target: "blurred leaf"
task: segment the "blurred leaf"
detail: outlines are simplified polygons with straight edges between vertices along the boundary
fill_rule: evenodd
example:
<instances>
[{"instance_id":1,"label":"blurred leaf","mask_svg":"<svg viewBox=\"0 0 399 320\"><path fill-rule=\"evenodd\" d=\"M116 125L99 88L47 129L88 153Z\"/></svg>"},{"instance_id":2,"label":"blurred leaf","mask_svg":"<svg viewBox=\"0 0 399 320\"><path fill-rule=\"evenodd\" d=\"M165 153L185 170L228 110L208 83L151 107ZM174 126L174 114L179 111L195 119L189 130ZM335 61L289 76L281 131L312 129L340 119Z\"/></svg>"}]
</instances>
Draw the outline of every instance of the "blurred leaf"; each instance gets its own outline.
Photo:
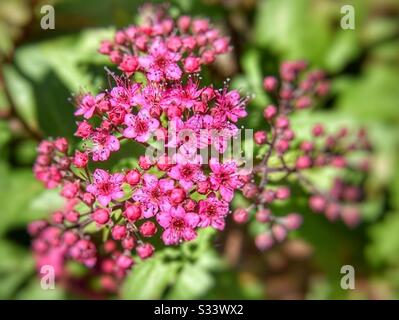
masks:
<instances>
[{"instance_id":1,"label":"blurred leaf","mask_svg":"<svg viewBox=\"0 0 399 320\"><path fill-rule=\"evenodd\" d=\"M78 93L82 88L86 91L96 92L106 78L106 74L100 66L106 63L106 58L97 52L98 47L101 39L109 38L112 30L87 30L78 35L60 37L55 39L27 45L18 49L15 54L15 65L8 65L4 67L6 83L10 90L17 109L28 124L43 131L47 136L63 136L72 137L75 128L74 107L68 100L73 92ZM101 73L97 70L101 68Z\"/></svg>"},{"instance_id":2,"label":"blurred leaf","mask_svg":"<svg viewBox=\"0 0 399 320\"><path fill-rule=\"evenodd\" d=\"M169 299L190 299L197 298L206 293L214 283L212 276L203 268L196 264L187 263L183 267L178 276L168 296Z\"/></svg>"},{"instance_id":3,"label":"blurred leaf","mask_svg":"<svg viewBox=\"0 0 399 320\"><path fill-rule=\"evenodd\" d=\"M281 59L307 59L312 62L320 65L323 60L329 44L330 36L328 29L328 21L321 10L316 11L320 2L315 3L308 0L298 0L294 1L286 0L271 0L269 1L260 1L256 15L254 39L259 44L270 49L275 53L279 54Z\"/></svg>"},{"instance_id":4,"label":"blurred leaf","mask_svg":"<svg viewBox=\"0 0 399 320\"><path fill-rule=\"evenodd\" d=\"M0 215L0 235L4 234L9 228L19 226L25 227L27 223L35 219L46 217L51 211L60 205L60 198L55 190L43 190L42 185L33 178L33 173L29 170L16 170L10 171L5 167L0 167L0 203L2 203L2 211Z\"/></svg>"},{"instance_id":5,"label":"blurred leaf","mask_svg":"<svg viewBox=\"0 0 399 320\"><path fill-rule=\"evenodd\" d=\"M326 53L325 60L325 67L330 71L334 72L341 71L349 61L354 60L360 53L360 46L357 35L354 31L343 30L339 30L336 34L334 38L331 43L330 48Z\"/></svg>"},{"instance_id":6,"label":"blurred leaf","mask_svg":"<svg viewBox=\"0 0 399 320\"><path fill-rule=\"evenodd\" d=\"M392 212L388 213L383 221L371 227L369 233L372 242L368 245L366 253L369 261L375 265L379 266L382 264L393 264L398 265L399 261L397 253L399 250L399 234L397 231L399 227L399 212Z\"/></svg>"},{"instance_id":7,"label":"blurred leaf","mask_svg":"<svg viewBox=\"0 0 399 320\"><path fill-rule=\"evenodd\" d=\"M397 123L399 119L399 115L397 111L397 101L399 101L399 92L397 89L397 84L399 81L399 74L397 70L381 65L372 65L366 69L363 75L357 79L352 79L350 85L343 87L337 100L337 106L355 118L361 120L380 120L392 123Z\"/></svg>"},{"instance_id":8,"label":"blurred leaf","mask_svg":"<svg viewBox=\"0 0 399 320\"><path fill-rule=\"evenodd\" d=\"M40 285L40 280L36 278L32 278L25 287L20 290L16 296L16 299L23 300L61 300L66 298L66 295L64 291L60 286L56 286L54 289L50 289L46 290L42 289Z\"/></svg>"},{"instance_id":9,"label":"blurred leaf","mask_svg":"<svg viewBox=\"0 0 399 320\"><path fill-rule=\"evenodd\" d=\"M122 295L124 299L160 299L166 288L174 282L177 270L180 264L176 262L166 263L162 260L162 256L157 255L145 261L139 261L125 281L122 288Z\"/></svg>"},{"instance_id":10,"label":"blurred leaf","mask_svg":"<svg viewBox=\"0 0 399 320\"><path fill-rule=\"evenodd\" d=\"M0 240L0 299L8 299L13 298L13 295L21 284L25 281L26 277L33 273L33 260L29 252L11 243L4 240Z\"/></svg>"},{"instance_id":11,"label":"blurred leaf","mask_svg":"<svg viewBox=\"0 0 399 320\"><path fill-rule=\"evenodd\" d=\"M221 266L220 260L211 247L211 242L215 232L210 228L199 231L198 238L190 242L184 243L178 247L171 247L156 251L155 256L145 261L140 260L129 275L123 286L122 295L124 299L158 299L164 297L166 291L170 286L170 292L166 294L166 298L177 299L183 298L188 299L198 298L209 290L213 283L212 271L218 270Z\"/></svg>"}]
</instances>

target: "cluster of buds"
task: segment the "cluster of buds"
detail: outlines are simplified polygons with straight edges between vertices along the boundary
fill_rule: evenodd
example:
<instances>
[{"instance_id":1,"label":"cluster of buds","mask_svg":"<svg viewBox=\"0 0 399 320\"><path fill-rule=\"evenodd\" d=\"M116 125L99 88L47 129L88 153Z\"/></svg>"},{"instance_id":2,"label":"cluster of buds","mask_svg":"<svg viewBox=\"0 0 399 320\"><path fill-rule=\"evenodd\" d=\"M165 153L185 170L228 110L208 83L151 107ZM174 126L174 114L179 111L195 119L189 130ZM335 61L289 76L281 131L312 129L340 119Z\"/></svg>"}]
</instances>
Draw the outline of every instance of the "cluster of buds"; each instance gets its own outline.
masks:
<instances>
[{"instance_id":1,"label":"cluster of buds","mask_svg":"<svg viewBox=\"0 0 399 320\"><path fill-rule=\"evenodd\" d=\"M274 104L265 107L263 115L269 129L255 132L254 141L262 150L260 162L256 165L249 180L242 188L242 194L252 203L246 208L237 208L232 216L237 223L246 223L252 218L263 225L262 231L256 236L255 243L259 249L265 250L282 241L287 237L288 231L296 229L302 224L302 216L297 213L289 213L285 216L274 214L272 208L275 201L286 201L290 196L290 189L288 185L294 180L309 193L309 206L316 213L324 212L328 219L335 220L340 217L350 227L356 226L360 219L360 212L358 204L362 201L363 193L361 183L357 184L341 179L342 172L349 170L364 175L368 169L367 153L371 151L371 146L364 129L359 130L357 134L350 136L348 128L341 128L336 134L327 134L325 127L321 124L317 124L312 128L311 139L298 141L290 122L289 115L299 109L309 108L318 97L324 96L328 93L329 85L323 72L319 71L306 72L306 63L299 61L283 63L280 69L280 77L269 76L264 79L264 88L274 100ZM306 174L307 170L315 170L328 167L337 169L337 176L330 190L321 190ZM363 154L362 158L352 159L352 154Z\"/></svg>"},{"instance_id":2,"label":"cluster of buds","mask_svg":"<svg viewBox=\"0 0 399 320\"><path fill-rule=\"evenodd\" d=\"M149 15L141 25L132 25L123 30L116 32L113 41L103 41L99 50L102 54L108 55L112 63L117 64L121 70L129 75L137 71L146 72L149 81L180 80L184 73L196 73L201 70L201 66L213 63L218 55L230 51L229 39L221 35L218 29L213 28L207 19L184 16L179 17L176 21L165 15L164 10L160 10L154 15Z\"/></svg>"},{"instance_id":3,"label":"cluster of buds","mask_svg":"<svg viewBox=\"0 0 399 320\"><path fill-rule=\"evenodd\" d=\"M65 138L43 141L38 148L39 155L34 166L35 176L48 188L61 188L60 194L65 200L65 208L53 213L48 221L35 221L29 229L34 239L33 246L39 267L54 260L59 278L66 272L64 266L71 260L82 264L105 277L104 289L114 289L134 263L135 256L142 259L151 258L160 237L164 245L175 245L195 239L199 229L208 227L223 230L235 189L243 186L247 173L240 173L241 162L231 159L222 162L218 157L224 153L229 143L239 132L237 121L247 115L245 108L248 98L243 98L237 90L230 90L227 85L222 89L216 89L212 86L201 86L199 76L190 74L199 69L192 64L212 62L214 55L227 51L228 43L206 20L183 17L176 22L167 17L153 20L148 24L133 26L116 34L114 45L102 43L100 51L106 53L105 47L110 48L111 59L124 72L119 76L107 70L114 81L114 86L97 94L85 93L77 96L75 116L79 117L75 136L82 140L79 148L69 145ZM118 172L100 169L98 163L105 162L125 144L133 142L147 148L137 161L137 165ZM111 239L114 250L101 249L104 238ZM138 68L126 67L130 62L138 60ZM144 81L133 80L138 73L142 74ZM119 53L124 52L122 60L114 59ZM216 49L208 49L211 42ZM198 154L198 150L212 151ZM181 61L184 65L183 69L177 64ZM175 22L180 32L175 31ZM162 148L154 149L160 143ZM153 150L159 151L154 157Z\"/></svg>"}]
</instances>

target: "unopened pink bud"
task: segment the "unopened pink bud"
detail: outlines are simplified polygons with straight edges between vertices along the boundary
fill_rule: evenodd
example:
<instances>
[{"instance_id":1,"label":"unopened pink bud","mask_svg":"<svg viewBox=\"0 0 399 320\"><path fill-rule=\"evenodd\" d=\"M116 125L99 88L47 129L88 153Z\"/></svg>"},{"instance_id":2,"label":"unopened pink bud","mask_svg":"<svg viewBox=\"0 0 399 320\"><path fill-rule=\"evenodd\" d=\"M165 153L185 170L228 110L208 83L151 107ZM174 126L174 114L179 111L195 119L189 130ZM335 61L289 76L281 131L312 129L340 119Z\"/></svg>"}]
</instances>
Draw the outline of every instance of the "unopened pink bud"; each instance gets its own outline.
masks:
<instances>
[{"instance_id":1,"label":"unopened pink bud","mask_svg":"<svg viewBox=\"0 0 399 320\"><path fill-rule=\"evenodd\" d=\"M341 213L341 215L342 219L347 226L351 228L353 228L357 226L360 222L361 217L360 214L359 210L356 208L351 207L347 208L344 208Z\"/></svg>"},{"instance_id":2,"label":"unopened pink bud","mask_svg":"<svg viewBox=\"0 0 399 320\"><path fill-rule=\"evenodd\" d=\"M305 155L304 156L300 156L296 161L296 169L303 170L301 169L306 169L312 166L312 161L310 157Z\"/></svg>"},{"instance_id":3,"label":"unopened pink bud","mask_svg":"<svg viewBox=\"0 0 399 320\"><path fill-rule=\"evenodd\" d=\"M263 83L264 89L269 92L275 91L277 88L278 83L277 78L272 76L267 76L269 77L265 77Z\"/></svg>"},{"instance_id":4,"label":"unopened pink bud","mask_svg":"<svg viewBox=\"0 0 399 320\"><path fill-rule=\"evenodd\" d=\"M66 211L65 218L66 220L72 223L77 223L79 220L80 214L76 211L72 210L67 212Z\"/></svg>"},{"instance_id":5,"label":"unopened pink bud","mask_svg":"<svg viewBox=\"0 0 399 320\"><path fill-rule=\"evenodd\" d=\"M289 148L289 142L287 140L281 139L277 141L275 147L276 145L276 149L279 154L284 154Z\"/></svg>"},{"instance_id":6,"label":"unopened pink bud","mask_svg":"<svg viewBox=\"0 0 399 320\"><path fill-rule=\"evenodd\" d=\"M277 242L281 242L286 238L287 234L287 230L284 226L277 224L275 224L272 228L272 233L274 237Z\"/></svg>"},{"instance_id":7,"label":"unopened pink bud","mask_svg":"<svg viewBox=\"0 0 399 320\"><path fill-rule=\"evenodd\" d=\"M287 187L281 187L277 189L276 194L276 198L280 200L285 200L289 198L290 196L290 189Z\"/></svg>"},{"instance_id":8,"label":"unopened pink bud","mask_svg":"<svg viewBox=\"0 0 399 320\"><path fill-rule=\"evenodd\" d=\"M297 99L295 106L299 109L303 109L308 108L311 104L311 99L307 96L302 96Z\"/></svg>"},{"instance_id":9,"label":"unopened pink bud","mask_svg":"<svg viewBox=\"0 0 399 320\"><path fill-rule=\"evenodd\" d=\"M266 143L267 141L267 135L265 131L256 131L254 135L254 140L256 144L261 145Z\"/></svg>"},{"instance_id":10,"label":"unopened pink bud","mask_svg":"<svg viewBox=\"0 0 399 320\"><path fill-rule=\"evenodd\" d=\"M136 251L138 255L141 259L146 259L152 256L154 251L154 247L150 244L149 243L145 243L141 245L137 247L136 246Z\"/></svg>"},{"instance_id":11,"label":"unopened pink bud","mask_svg":"<svg viewBox=\"0 0 399 320\"><path fill-rule=\"evenodd\" d=\"M236 223L240 224L244 223L248 221L248 213L245 209L239 208L237 208L233 213L233 219Z\"/></svg>"},{"instance_id":12,"label":"unopened pink bud","mask_svg":"<svg viewBox=\"0 0 399 320\"><path fill-rule=\"evenodd\" d=\"M115 225L112 229L111 233L113 238L113 239L117 240L121 240L126 237L127 233L126 231L126 227L123 225Z\"/></svg>"},{"instance_id":13,"label":"unopened pink bud","mask_svg":"<svg viewBox=\"0 0 399 320\"><path fill-rule=\"evenodd\" d=\"M130 170L126 175L125 179L128 184L132 186L133 186L137 185L140 181L141 177L141 175L138 170Z\"/></svg>"},{"instance_id":14,"label":"unopened pink bud","mask_svg":"<svg viewBox=\"0 0 399 320\"><path fill-rule=\"evenodd\" d=\"M184 61L184 70L188 73L200 72L200 60L198 57L194 57L190 56L192 57L187 57Z\"/></svg>"},{"instance_id":15,"label":"unopened pink bud","mask_svg":"<svg viewBox=\"0 0 399 320\"><path fill-rule=\"evenodd\" d=\"M327 203L326 199L322 196L318 195L314 195L310 197L309 201L309 205L312 210L316 212L322 212L325 210Z\"/></svg>"},{"instance_id":16,"label":"unopened pink bud","mask_svg":"<svg viewBox=\"0 0 399 320\"><path fill-rule=\"evenodd\" d=\"M268 250L269 249L273 246L274 242L272 235L269 233L263 233L255 237L255 244L258 249L262 251Z\"/></svg>"},{"instance_id":17,"label":"unopened pink bud","mask_svg":"<svg viewBox=\"0 0 399 320\"><path fill-rule=\"evenodd\" d=\"M294 230L298 229L301 225L303 221L303 220L302 216L296 213L292 213L283 218L283 222L282 222L285 228L286 228L289 230Z\"/></svg>"},{"instance_id":18,"label":"unopened pink bud","mask_svg":"<svg viewBox=\"0 0 399 320\"><path fill-rule=\"evenodd\" d=\"M132 205L128 205L123 213L123 214L130 222L134 222L141 218L142 212L141 207L137 205L133 204Z\"/></svg>"},{"instance_id":19,"label":"unopened pink bud","mask_svg":"<svg viewBox=\"0 0 399 320\"><path fill-rule=\"evenodd\" d=\"M256 212L256 220L262 223L265 223L270 221L271 215L271 210L269 209L262 209Z\"/></svg>"},{"instance_id":20,"label":"unopened pink bud","mask_svg":"<svg viewBox=\"0 0 399 320\"><path fill-rule=\"evenodd\" d=\"M283 116L279 116L276 120L276 127L280 129L287 129L289 127L290 123L287 117Z\"/></svg>"},{"instance_id":21,"label":"unopened pink bud","mask_svg":"<svg viewBox=\"0 0 399 320\"><path fill-rule=\"evenodd\" d=\"M277 112L277 108L273 105L270 105L265 108L263 113L264 117L266 120L270 120L276 116Z\"/></svg>"},{"instance_id":22,"label":"unopened pink bud","mask_svg":"<svg viewBox=\"0 0 399 320\"><path fill-rule=\"evenodd\" d=\"M171 191L170 198L171 202L175 205L177 205L184 201L184 200L186 197L186 192L181 188L176 188Z\"/></svg>"},{"instance_id":23,"label":"unopened pink bud","mask_svg":"<svg viewBox=\"0 0 399 320\"><path fill-rule=\"evenodd\" d=\"M101 208L102 209L98 209L92 213L92 218L97 224L102 225L106 224L109 221L110 217L109 211Z\"/></svg>"},{"instance_id":24,"label":"unopened pink bud","mask_svg":"<svg viewBox=\"0 0 399 320\"><path fill-rule=\"evenodd\" d=\"M54 145L57 150L63 153L66 153L68 150L68 140L67 142L66 138L59 138L54 141Z\"/></svg>"},{"instance_id":25,"label":"unopened pink bud","mask_svg":"<svg viewBox=\"0 0 399 320\"><path fill-rule=\"evenodd\" d=\"M131 250L135 248L136 242L134 237L129 236L122 240L122 247L127 250Z\"/></svg>"},{"instance_id":26,"label":"unopened pink bud","mask_svg":"<svg viewBox=\"0 0 399 320\"><path fill-rule=\"evenodd\" d=\"M152 221L147 221L141 225L140 228L140 233L145 237L152 237L157 231L157 229L155 225Z\"/></svg>"},{"instance_id":27,"label":"unopened pink bud","mask_svg":"<svg viewBox=\"0 0 399 320\"><path fill-rule=\"evenodd\" d=\"M128 256L124 255L120 255L117 259L116 262L117 266L123 269L130 269L134 262L132 258Z\"/></svg>"}]
</instances>

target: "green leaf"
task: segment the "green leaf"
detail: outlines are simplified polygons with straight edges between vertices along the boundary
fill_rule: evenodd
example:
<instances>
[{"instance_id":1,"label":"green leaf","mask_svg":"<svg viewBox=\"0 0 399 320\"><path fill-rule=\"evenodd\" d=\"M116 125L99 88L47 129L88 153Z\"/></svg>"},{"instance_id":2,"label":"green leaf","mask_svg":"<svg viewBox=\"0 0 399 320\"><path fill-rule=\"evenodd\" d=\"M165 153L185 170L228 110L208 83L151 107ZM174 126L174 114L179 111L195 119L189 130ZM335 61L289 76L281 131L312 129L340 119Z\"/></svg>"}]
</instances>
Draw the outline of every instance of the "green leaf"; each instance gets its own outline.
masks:
<instances>
[{"instance_id":1,"label":"green leaf","mask_svg":"<svg viewBox=\"0 0 399 320\"><path fill-rule=\"evenodd\" d=\"M155 256L147 260L138 262L134 267L132 271L128 276L123 285L122 290L122 295L124 299L157 299L161 298L166 288L174 282L179 264L178 262L165 263L162 258L162 254L155 254Z\"/></svg>"},{"instance_id":2,"label":"green leaf","mask_svg":"<svg viewBox=\"0 0 399 320\"><path fill-rule=\"evenodd\" d=\"M25 280L29 276L33 273L33 268L34 264L31 256L28 251L24 250L20 247L15 245L10 242L4 240L0 240L0 299L11 299L18 288Z\"/></svg>"},{"instance_id":3,"label":"green leaf","mask_svg":"<svg viewBox=\"0 0 399 320\"><path fill-rule=\"evenodd\" d=\"M78 35L66 36L24 46L19 48L15 54L14 64L4 66L5 80L17 108L18 112L31 127L42 130L46 136L64 136L72 138L75 129L74 106L67 100L71 98L72 92L77 93L84 91L98 92L98 87L104 84L107 77L103 67L107 62L107 58L96 52L101 39L110 37L112 29L107 30L87 30Z\"/></svg>"},{"instance_id":4,"label":"green leaf","mask_svg":"<svg viewBox=\"0 0 399 320\"><path fill-rule=\"evenodd\" d=\"M372 65L364 71L363 75L357 79L352 79L349 85L343 86L339 92L339 97L336 105L342 110L353 117L360 120L375 120L385 121L389 123L397 123L399 119L397 108L397 101L399 101L399 92L397 89L397 84L399 81L399 75L398 70L387 66L379 65Z\"/></svg>"},{"instance_id":5,"label":"green leaf","mask_svg":"<svg viewBox=\"0 0 399 320\"><path fill-rule=\"evenodd\" d=\"M208 291L214 283L212 276L208 273L206 269L202 268L201 265L188 263L183 267L176 280L172 288L170 293L167 297L170 299L191 299L200 297Z\"/></svg>"},{"instance_id":6,"label":"green leaf","mask_svg":"<svg viewBox=\"0 0 399 320\"><path fill-rule=\"evenodd\" d=\"M33 278L29 283L16 294L16 299L21 300L59 300L66 299L66 295L63 288L59 285L56 284L54 289L50 289L46 290L42 289L40 285L40 280L37 278Z\"/></svg>"},{"instance_id":7,"label":"green leaf","mask_svg":"<svg viewBox=\"0 0 399 320\"><path fill-rule=\"evenodd\" d=\"M310 0L271 0L269 1L260 1L256 14L254 40L260 45L266 48L271 49L274 53L279 54L281 59L306 59L312 62L321 65L328 47L331 35L329 31L328 20L325 16L325 10L322 10Z\"/></svg>"},{"instance_id":8,"label":"green leaf","mask_svg":"<svg viewBox=\"0 0 399 320\"><path fill-rule=\"evenodd\" d=\"M398 265L399 261L397 253L399 252L399 234L397 231L399 227L399 212L392 212L387 214L384 220L374 226L370 227L369 232L371 242L368 246L366 252L368 258L370 262L379 267L382 264L389 264Z\"/></svg>"}]
</instances>

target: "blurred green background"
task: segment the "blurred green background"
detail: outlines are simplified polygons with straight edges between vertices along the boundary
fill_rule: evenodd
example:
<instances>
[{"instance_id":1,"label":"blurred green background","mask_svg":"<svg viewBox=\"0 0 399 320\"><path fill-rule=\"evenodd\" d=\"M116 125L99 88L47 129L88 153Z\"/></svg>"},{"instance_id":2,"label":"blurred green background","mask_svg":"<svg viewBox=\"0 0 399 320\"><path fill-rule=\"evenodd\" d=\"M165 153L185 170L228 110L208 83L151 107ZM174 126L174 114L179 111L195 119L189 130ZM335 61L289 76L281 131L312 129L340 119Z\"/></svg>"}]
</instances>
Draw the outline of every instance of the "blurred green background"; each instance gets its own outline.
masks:
<instances>
[{"instance_id":1,"label":"blurred green background","mask_svg":"<svg viewBox=\"0 0 399 320\"><path fill-rule=\"evenodd\" d=\"M373 172L367 185L370 201L363 204L363 222L353 231L339 222L330 224L324 217L311 213L300 193L290 205L305 216L304 226L283 244L262 255L255 249L247 229L230 224L222 237L204 232L195 243L162 251L146 263L139 263L125 282L121 298L188 298L321 299L399 299L399 141L399 0L360 0L356 1L318 0L171 0L171 14L184 13L208 17L231 37L234 51L221 59L205 78L220 82L227 77L232 78L232 85L255 95L249 107L252 112L245 124L251 128L262 128L259 113L269 99L262 89L263 75L276 73L280 62L286 59L307 59L313 67L326 69L333 81L332 92L327 101L311 112L300 113L292 120L299 134L306 133L315 122L323 122L332 128L345 124L352 128L363 124L369 131L376 152L372 158ZM145 2L136 0L0 0L0 295L1 299L64 299L85 297L56 286L55 290L42 291L36 277L25 225L30 221L46 216L61 203L56 191L45 190L33 177L31 170L37 142L41 137L62 135L71 138L74 130L73 106L68 100L72 93L107 86L103 67L107 60L96 52L100 40L111 37L114 30L136 21L138 8ZM356 290L341 290L340 285L340 267L346 264L353 265L356 271ZM55 9L55 30L40 30L40 7L45 4L53 4ZM340 26L340 7L349 3L355 8L355 30L343 30Z\"/></svg>"}]
</instances>

